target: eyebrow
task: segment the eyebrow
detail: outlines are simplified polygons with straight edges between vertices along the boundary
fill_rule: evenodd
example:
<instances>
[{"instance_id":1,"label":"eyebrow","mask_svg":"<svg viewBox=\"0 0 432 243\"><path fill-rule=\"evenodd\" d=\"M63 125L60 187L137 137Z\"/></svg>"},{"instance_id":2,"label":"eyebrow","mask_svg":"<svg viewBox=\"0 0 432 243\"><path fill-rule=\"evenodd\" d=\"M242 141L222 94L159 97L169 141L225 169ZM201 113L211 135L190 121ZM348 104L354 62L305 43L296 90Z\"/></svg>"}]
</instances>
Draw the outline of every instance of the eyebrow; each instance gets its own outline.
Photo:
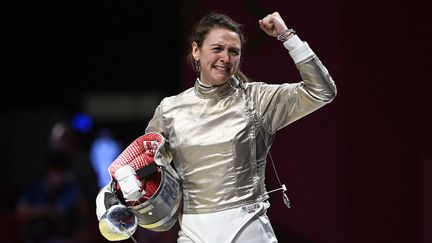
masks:
<instances>
[{"instance_id":1,"label":"eyebrow","mask_svg":"<svg viewBox=\"0 0 432 243\"><path fill-rule=\"evenodd\" d=\"M215 43L217 44L212 44L209 46L214 47L222 47L223 45L223 47L227 46L223 44L219 44ZM232 49L239 50L242 48L235 46L229 46L228 49Z\"/></svg>"}]
</instances>

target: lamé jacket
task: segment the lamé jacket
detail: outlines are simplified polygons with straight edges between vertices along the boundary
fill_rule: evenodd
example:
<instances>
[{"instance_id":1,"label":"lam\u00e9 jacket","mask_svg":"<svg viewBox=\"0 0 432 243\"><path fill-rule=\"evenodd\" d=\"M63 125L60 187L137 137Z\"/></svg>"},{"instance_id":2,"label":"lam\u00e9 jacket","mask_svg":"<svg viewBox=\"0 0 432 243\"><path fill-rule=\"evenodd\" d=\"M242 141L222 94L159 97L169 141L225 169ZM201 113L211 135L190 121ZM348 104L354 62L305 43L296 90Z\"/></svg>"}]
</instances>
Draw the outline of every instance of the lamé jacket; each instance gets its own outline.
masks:
<instances>
[{"instance_id":1,"label":"lam\u00e9 jacket","mask_svg":"<svg viewBox=\"0 0 432 243\"><path fill-rule=\"evenodd\" d=\"M304 54L301 60L293 58L302 80L296 83L272 84L261 82L244 82L233 76L225 85L214 87L205 87L197 80L194 86L177 95L164 98L158 106L146 129L146 133L157 132L164 136L173 155L174 166L182 182L183 196L183 214L195 214L215 212L266 200L268 197L265 185L265 174L266 158L276 132L282 128L332 101L336 94L336 85L327 70L305 42L290 53L292 57L296 52Z\"/></svg>"}]
</instances>

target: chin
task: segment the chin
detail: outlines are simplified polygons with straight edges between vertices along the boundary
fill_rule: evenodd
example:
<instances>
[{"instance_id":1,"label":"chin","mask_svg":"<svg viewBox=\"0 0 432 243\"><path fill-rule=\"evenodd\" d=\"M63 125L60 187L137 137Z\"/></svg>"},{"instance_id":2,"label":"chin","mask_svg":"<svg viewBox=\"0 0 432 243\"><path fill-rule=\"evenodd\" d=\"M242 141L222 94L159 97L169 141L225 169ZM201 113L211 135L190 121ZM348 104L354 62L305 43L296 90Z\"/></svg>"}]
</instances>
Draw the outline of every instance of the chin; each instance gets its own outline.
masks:
<instances>
[{"instance_id":1,"label":"chin","mask_svg":"<svg viewBox=\"0 0 432 243\"><path fill-rule=\"evenodd\" d=\"M220 85L224 84L229 80L231 76L230 74L226 74L226 75L221 76L223 75L218 76L220 77L215 77L214 82Z\"/></svg>"},{"instance_id":2,"label":"chin","mask_svg":"<svg viewBox=\"0 0 432 243\"><path fill-rule=\"evenodd\" d=\"M218 80L214 82L214 84L220 86L218 85L222 85L226 83L226 81L227 83L229 79L221 79L223 80Z\"/></svg>"}]
</instances>

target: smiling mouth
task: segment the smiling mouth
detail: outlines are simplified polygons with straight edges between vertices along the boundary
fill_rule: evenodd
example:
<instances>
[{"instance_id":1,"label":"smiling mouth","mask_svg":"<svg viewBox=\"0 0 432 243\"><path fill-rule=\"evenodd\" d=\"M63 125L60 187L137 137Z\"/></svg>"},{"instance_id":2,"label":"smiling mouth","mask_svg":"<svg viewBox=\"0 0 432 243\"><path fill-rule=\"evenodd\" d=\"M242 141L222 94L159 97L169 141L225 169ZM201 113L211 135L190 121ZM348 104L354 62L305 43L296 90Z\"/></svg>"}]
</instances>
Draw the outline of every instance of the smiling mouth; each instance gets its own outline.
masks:
<instances>
[{"instance_id":1,"label":"smiling mouth","mask_svg":"<svg viewBox=\"0 0 432 243\"><path fill-rule=\"evenodd\" d=\"M214 66L215 69L219 71L223 71L224 72L229 73L230 69L229 67L223 66Z\"/></svg>"}]
</instances>

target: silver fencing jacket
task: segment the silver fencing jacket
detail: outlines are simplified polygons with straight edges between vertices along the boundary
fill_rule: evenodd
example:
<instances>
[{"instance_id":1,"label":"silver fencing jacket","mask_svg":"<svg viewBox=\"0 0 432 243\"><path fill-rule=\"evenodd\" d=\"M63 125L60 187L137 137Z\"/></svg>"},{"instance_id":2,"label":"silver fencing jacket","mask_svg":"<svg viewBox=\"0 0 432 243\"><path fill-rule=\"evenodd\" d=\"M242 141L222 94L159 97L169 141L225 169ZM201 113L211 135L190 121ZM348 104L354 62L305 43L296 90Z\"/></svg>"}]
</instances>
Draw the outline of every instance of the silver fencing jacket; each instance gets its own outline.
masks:
<instances>
[{"instance_id":1,"label":"silver fencing jacket","mask_svg":"<svg viewBox=\"0 0 432 243\"><path fill-rule=\"evenodd\" d=\"M212 87L202 86L198 80L193 87L175 96L164 98L158 106L145 132L158 132L165 137L173 154L173 163L182 181L183 195L183 214L194 214L215 212L261 201L268 199L265 183L265 172L266 158L275 135L278 130L325 105L331 101L336 95L336 87L327 70L307 45L310 54L307 58L296 64L302 78L301 83L269 84L262 82L243 82L234 77L222 86Z\"/></svg>"}]
</instances>

